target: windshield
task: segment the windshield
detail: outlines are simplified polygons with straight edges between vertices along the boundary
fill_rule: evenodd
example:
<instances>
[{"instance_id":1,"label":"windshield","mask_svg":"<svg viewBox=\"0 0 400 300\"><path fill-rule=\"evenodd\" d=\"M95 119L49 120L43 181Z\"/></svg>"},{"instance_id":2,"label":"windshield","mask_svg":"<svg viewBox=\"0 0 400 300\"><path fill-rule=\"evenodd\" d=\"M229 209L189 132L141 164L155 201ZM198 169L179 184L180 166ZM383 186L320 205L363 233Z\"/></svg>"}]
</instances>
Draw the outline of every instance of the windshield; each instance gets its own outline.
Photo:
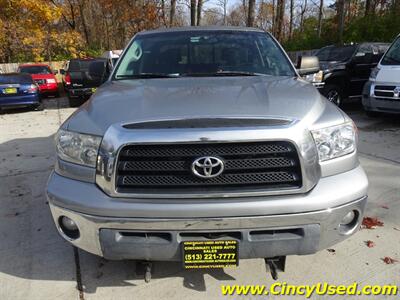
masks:
<instances>
[{"instance_id":1,"label":"windshield","mask_svg":"<svg viewBox=\"0 0 400 300\"><path fill-rule=\"evenodd\" d=\"M76 71L84 71L88 70L90 65L94 60L92 59L86 59L84 60L71 60L69 64L69 71L73 72Z\"/></svg>"},{"instance_id":2,"label":"windshield","mask_svg":"<svg viewBox=\"0 0 400 300\"><path fill-rule=\"evenodd\" d=\"M349 60L352 56L356 49L356 46L352 45L350 46L338 47L334 47L332 46L323 48L316 53L316 55L319 59L321 61L345 61Z\"/></svg>"},{"instance_id":3,"label":"windshield","mask_svg":"<svg viewBox=\"0 0 400 300\"><path fill-rule=\"evenodd\" d=\"M20 67L20 71L21 73L36 74L51 74L51 73L50 69L46 66L30 66L28 67Z\"/></svg>"},{"instance_id":4,"label":"windshield","mask_svg":"<svg viewBox=\"0 0 400 300\"><path fill-rule=\"evenodd\" d=\"M231 76L262 75L285 76L295 76L294 70L286 57L275 41L267 34L259 32L219 31L184 31L182 32L175 32L140 35L133 41L123 56L115 73L114 79L138 78L142 76L153 77L206 76Z\"/></svg>"},{"instance_id":5,"label":"windshield","mask_svg":"<svg viewBox=\"0 0 400 300\"><path fill-rule=\"evenodd\" d=\"M397 38L397 39L390 48L387 52L383 58L381 62L382 65L400 65L400 38Z\"/></svg>"}]
</instances>

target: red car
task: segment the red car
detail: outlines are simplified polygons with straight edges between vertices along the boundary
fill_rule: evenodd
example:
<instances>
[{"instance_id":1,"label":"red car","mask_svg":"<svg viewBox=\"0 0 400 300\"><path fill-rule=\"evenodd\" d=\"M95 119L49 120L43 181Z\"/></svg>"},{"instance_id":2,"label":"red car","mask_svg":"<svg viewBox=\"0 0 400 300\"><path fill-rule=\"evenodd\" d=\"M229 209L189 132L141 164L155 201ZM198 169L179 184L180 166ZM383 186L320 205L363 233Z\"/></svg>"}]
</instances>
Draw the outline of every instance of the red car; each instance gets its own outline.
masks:
<instances>
[{"instance_id":1,"label":"red car","mask_svg":"<svg viewBox=\"0 0 400 300\"><path fill-rule=\"evenodd\" d=\"M57 73L57 71L52 71L49 65L37 63L38 64L23 64L19 66L18 71L20 73L26 73L31 75L33 79L39 86L39 91L41 95L51 95L59 97L58 83L55 76Z\"/></svg>"}]
</instances>

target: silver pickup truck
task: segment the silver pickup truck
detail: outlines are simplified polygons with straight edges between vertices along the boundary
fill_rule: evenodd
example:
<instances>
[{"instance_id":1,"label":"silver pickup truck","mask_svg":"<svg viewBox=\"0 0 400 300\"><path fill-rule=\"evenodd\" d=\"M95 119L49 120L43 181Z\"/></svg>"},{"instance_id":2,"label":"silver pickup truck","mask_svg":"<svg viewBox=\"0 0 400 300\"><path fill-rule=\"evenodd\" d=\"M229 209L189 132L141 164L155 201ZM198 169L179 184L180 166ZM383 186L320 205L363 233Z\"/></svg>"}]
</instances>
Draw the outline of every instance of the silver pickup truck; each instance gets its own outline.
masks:
<instances>
[{"instance_id":1,"label":"silver pickup truck","mask_svg":"<svg viewBox=\"0 0 400 300\"><path fill-rule=\"evenodd\" d=\"M303 80L300 76L318 71L318 59L311 57L303 58L296 69L278 43L271 35L257 29L229 27L198 27L154 30L137 34L131 41L109 77L93 96L62 125L56 136L57 162L48 182L47 194L54 221L61 236L77 247L108 259L132 259L140 261L181 261L186 268L213 268L237 265L241 258L264 258L274 276L283 268L286 256L312 254L342 241L357 231L366 205L368 180L357 159L357 128L345 113L321 96L313 85ZM94 66L89 72L97 73Z\"/></svg>"}]
</instances>

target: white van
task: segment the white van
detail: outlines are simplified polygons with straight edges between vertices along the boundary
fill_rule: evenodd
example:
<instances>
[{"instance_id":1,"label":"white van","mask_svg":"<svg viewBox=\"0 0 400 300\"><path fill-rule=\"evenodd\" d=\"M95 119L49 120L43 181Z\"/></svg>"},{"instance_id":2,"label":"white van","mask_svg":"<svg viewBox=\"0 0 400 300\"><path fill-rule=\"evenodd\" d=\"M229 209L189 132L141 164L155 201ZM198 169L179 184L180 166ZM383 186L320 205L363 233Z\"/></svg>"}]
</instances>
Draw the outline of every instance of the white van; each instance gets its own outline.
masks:
<instances>
[{"instance_id":1,"label":"white van","mask_svg":"<svg viewBox=\"0 0 400 300\"><path fill-rule=\"evenodd\" d=\"M122 54L122 50L111 50L109 51L105 51L101 56L101 58L105 58L108 60L111 67L112 68L114 67L117 61L121 55Z\"/></svg>"},{"instance_id":2,"label":"white van","mask_svg":"<svg viewBox=\"0 0 400 300\"><path fill-rule=\"evenodd\" d=\"M400 113L400 35L399 35L384 55L375 69L371 73L369 81L364 86L362 101L363 106L368 115L374 116L379 112L396 113Z\"/></svg>"}]
</instances>

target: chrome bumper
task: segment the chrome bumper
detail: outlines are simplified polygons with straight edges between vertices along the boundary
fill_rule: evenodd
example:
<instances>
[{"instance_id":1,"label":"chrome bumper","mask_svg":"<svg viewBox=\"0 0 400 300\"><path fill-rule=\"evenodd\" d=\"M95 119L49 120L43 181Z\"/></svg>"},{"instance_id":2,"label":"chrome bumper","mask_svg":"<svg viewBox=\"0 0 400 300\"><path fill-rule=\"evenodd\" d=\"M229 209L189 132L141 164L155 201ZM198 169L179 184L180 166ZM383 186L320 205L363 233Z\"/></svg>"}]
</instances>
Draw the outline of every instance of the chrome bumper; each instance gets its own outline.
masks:
<instances>
[{"instance_id":1,"label":"chrome bumper","mask_svg":"<svg viewBox=\"0 0 400 300\"><path fill-rule=\"evenodd\" d=\"M173 261L181 261L180 243L185 240L192 240L207 239L207 234L212 233L220 239L239 239L239 258L256 258L271 257L281 255L298 255L311 254L344 240L358 229L365 208L367 196L340 206L312 212L261 216L210 218L171 219L163 218L122 218L94 216L76 212L49 203L55 224L61 236L76 246L89 252L110 259L127 259ZM74 240L67 237L60 228L59 221L60 216L66 216L75 221L80 231L80 237ZM351 210L356 211L357 219L348 230L341 230L339 225L344 216Z\"/></svg>"}]
</instances>

